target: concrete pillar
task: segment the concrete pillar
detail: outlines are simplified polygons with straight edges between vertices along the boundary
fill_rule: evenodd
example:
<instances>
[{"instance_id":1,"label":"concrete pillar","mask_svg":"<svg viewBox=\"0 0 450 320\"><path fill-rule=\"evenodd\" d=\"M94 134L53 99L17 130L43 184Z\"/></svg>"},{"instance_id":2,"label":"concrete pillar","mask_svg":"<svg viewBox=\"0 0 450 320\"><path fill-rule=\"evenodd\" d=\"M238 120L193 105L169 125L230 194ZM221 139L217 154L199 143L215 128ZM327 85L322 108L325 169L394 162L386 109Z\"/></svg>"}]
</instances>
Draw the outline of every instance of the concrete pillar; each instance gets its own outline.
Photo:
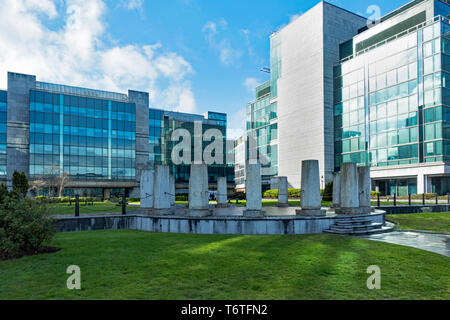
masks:
<instances>
[{"instance_id":1,"label":"concrete pillar","mask_svg":"<svg viewBox=\"0 0 450 320\"><path fill-rule=\"evenodd\" d=\"M198 216L202 217L211 215L211 211L209 208L208 178L208 169L206 164L191 164L190 168L189 191L189 216Z\"/></svg>"},{"instance_id":2,"label":"concrete pillar","mask_svg":"<svg viewBox=\"0 0 450 320\"><path fill-rule=\"evenodd\" d=\"M110 197L111 189L107 188L104 189L103 197L104 195L104 199L109 199Z\"/></svg>"},{"instance_id":3,"label":"concrete pillar","mask_svg":"<svg viewBox=\"0 0 450 320\"><path fill-rule=\"evenodd\" d=\"M335 172L333 176L333 202L332 207L334 208L338 208L340 205L340 197L341 179L341 175L339 172Z\"/></svg>"},{"instance_id":4,"label":"concrete pillar","mask_svg":"<svg viewBox=\"0 0 450 320\"><path fill-rule=\"evenodd\" d=\"M225 177L218 177L217 184L217 207L218 207L222 208L227 207L227 178Z\"/></svg>"},{"instance_id":5,"label":"concrete pillar","mask_svg":"<svg viewBox=\"0 0 450 320\"><path fill-rule=\"evenodd\" d=\"M336 213L341 214L356 214L360 213L359 195L358 178L357 167L356 163L343 163L341 166L341 202L340 207L336 209Z\"/></svg>"},{"instance_id":6,"label":"concrete pillar","mask_svg":"<svg viewBox=\"0 0 450 320\"><path fill-rule=\"evenodd\" d=\"M424 177L425 193L433 193L432 182L432 181L431 177L429 177L425 175Z\"/></svg>"},{"instance_id":7,"label":"concrete pillar","mask_svg":"<svg viewBox=\"0 0 450 320\"><path fill-rule=\"evenodd\" d=\"M246 209L244 212L244 216L263 216L262 205L262 186L261 167L261 163L253 163L247 162L246 165Z\"/></svg>"},{"instance_id":8,"label":"concrete pillar","mask_svg":"<svg viewBox=\"0 0 450 320\"><path fill-rule=\"evenodd\" d=\"M174 206L176 202L176 192L175 179L173 175L170 175L169 180L170 189L170 193L171 205Z\"/></svg>"},{"instance_id":9,"label":"concrete pillar","mask_svg":"<svg viewBox=\"0 0 450 320\"><path fill-rule=\"evenodd\" d=\"M153 209L154 178L154 172L150 170L144 170L141 172L140 187L140 207L142 210L146 210L148 211Z\"/></svg>"},{"instance_id":10,"label":"concrete pillar","mask_svg":"<svg viewBox=\"0 0 450 320\"><path fill-rule=\"evenodd\" d=\"M173 214L173 209L172 211L171 206L170 179L170 171L169 166L159 165L155 168L154 189L154 213L162 215L168 215Z\"/></svg>"},{"instance_id":11,"label":"concrete pillar","mask_svg":"<svg viewBox=\"0 0 450 320\"><path fill-rule=\"evenodd\" d=\"M365 213L369 214L371 211L371 184L370 171L370 167L358 167L358 178L359 200L361 213L365 214Z\"/></svg>"},{"instance_id":12,"label":"concrete pillar","mask_svg":"<svg viewBox=\"0 0 450 320\"><path fill-rule=\"evenodd\" d=\"M278 183L278 206L281 207L287 207L289 206L288 197L288 182L287 177L277 177Z\"/></svg>"},{"instance_id":13,"label":"concrete pillar","mask_svg":"<svg viewBox=\"0 0 450 320\"><path fill-rule=\"evenodd\" d=\"M296 211L297 215L308 216L323 216L327 213L323 210L321 210L320 180L319 167L319 160L302 160L301 185L301 209Z\"/></svg>"}]
</instances>

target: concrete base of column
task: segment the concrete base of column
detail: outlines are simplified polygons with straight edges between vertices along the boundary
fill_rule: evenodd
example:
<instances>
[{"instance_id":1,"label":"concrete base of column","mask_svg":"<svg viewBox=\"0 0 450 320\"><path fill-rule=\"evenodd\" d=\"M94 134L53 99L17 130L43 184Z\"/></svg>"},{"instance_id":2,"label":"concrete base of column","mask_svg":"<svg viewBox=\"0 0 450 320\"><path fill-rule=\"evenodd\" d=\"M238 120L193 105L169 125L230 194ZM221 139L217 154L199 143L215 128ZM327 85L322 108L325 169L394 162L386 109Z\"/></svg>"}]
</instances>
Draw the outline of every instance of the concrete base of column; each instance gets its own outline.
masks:
<instances>
[{"instance_id":1,"label":"concrete base of column","mask_svg":"<svg viewBox=\"0 0 450 320\"><path fill-rule=\"evenodd\" d=\"M277 206L280 207L289 207L289 204L287 203L278 203Z\"/></svg>"},{"instance_id":2,"label":"concrete base of column","mask_svg":"<svg viewBox=\"0 0 450 320\"><path fill-rule=\"evenodd\" d=\"M360 207L361 213L364 214L370 214L372 212L372 208L370 207Z\"/></svg>"},{"instance_id":3,"label":"concrete base of column","mask_svg":"<svg viewBox=\"0 0 450 320\"><path fill-rule=\"evenodd\" d=\"M216 208L228 208L228 204L218 204L217 203Z\"/></svg>"},{"instance_id":4,"label":"concrete base of column","mask_svg":"<svg viewBox=\"0 0 450 320\"><path fill-rule=\"evenodd\" d=\"M207 217L212 215L213 213L213 211L209 209L189 209L187 216L196 217Z\"/></svg>"},{"instance_id":5,"label":"concrete base of column","mask_svg":"<svg viewBox=\"0 0 450 320\"><path fill-rule=\"evenodd\" d=\"M296 215L299 216L315 216L313 217L322 216L326 216L326 210L318 209L298 209L300 210L296 210Z\"/></svg>"},{"instance_id":6,"label":"concrete base of column","mask_svg":"<svg viewBox=\"0 0 450 320\"><path fill-rule=\"evenodd\" d=\"M153 209L153 211L152 215L162 216L173 215L175 214L175 212L173 208L167 209L168 208L164 209Z\"/></svg>"},{"instance_id":7,"label":"concrete base of column","mask_svg":"<svg viewBox=\"0 0 450 320\"><path fill-rule=\"evenodd\" d=\"M263 210L244 210L243 214L245 218L246 217L264 217L265 213Z\"/></svg>"},{"instance_id":8,"label":"concrete base of column","mask_svg":"<svg viewBox=\"0 0 450 320\"><path fill-rule=\"evenodd\" d=\"M336 208L335 213L341 215L354 215L363 214L362 208Z\"/></svg>"}]
</instances>

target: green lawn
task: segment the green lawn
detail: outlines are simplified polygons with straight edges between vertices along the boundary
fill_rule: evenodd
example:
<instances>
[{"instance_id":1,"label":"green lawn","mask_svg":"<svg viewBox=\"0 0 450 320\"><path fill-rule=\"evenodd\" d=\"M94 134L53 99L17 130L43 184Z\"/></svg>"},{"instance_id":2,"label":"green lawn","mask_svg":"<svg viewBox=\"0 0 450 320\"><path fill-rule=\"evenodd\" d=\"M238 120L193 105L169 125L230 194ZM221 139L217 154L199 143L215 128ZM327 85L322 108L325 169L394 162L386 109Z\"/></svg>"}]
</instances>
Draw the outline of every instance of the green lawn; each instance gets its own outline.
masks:
<instances>
[{"instance_id":1,"label":"green lawn","mask_svg":"<svg viewBox=\"0 0 450 320\"><path fill-rule=\"evenodd\" d=\"M117 213L122 211L122 207L114 203L106 202L94 202L94 206L88 205L86 207L84 202L80 202L80 214L106 213ZM75 208L73 202L71 207L68 203L60 203L56 204L49 204L49 210L52 215L75 215ZM135 210L139 207L133 206L127 206L127 210Z\"/></svg>"},{"instance_id":2,"label":"green lawn","mask_svg":"<svg viewBox=\"0 0 450 320\"><path fill-rule=\"evenodd\" d=\"M450 211L445 213L427 213L409 214L387 215L386 218L387 220L392 221L398 224L397 228L404 229L422 230L450 232Z\"/></svg>"},{"instance_id":3,"label":"green lawn","mask_svg":"<svg viewBox=\"0 0 450 320\"><path fill-rule=\"evenodd\" d=\"M189 235L156 233L122 230L57 234L52 244L63 249L58 253L27 257L16 260L0 262L0 299L450 299L450 261L448 257L415 249L362 239L331 235L274 236ZM77 265L81 267L82 291L71 291L66 288L67 275L66 268L70 265ZM370 265L378 265L381 269L381 290L368 290L366 284L369 275L365 272Z\"/></svg>"}]
</instances>

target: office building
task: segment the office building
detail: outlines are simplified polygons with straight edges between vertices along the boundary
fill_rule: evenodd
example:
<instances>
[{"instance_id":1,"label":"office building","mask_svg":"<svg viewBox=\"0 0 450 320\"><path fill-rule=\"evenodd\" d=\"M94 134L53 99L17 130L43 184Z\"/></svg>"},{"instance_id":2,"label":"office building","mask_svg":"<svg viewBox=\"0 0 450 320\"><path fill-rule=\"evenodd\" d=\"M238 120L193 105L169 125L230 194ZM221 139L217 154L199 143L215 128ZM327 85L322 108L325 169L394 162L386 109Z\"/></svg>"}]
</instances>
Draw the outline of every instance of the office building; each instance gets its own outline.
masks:
<instances>
[{"instance_id":1,"label":"office building","mask_svg":"<svg viewBox=\"0 0 450 320\"><path fill-rule=\"evenodd\" d=\"M180 187L188 180L188 173L181 174L170 161L171 129L175 120L179 126L188 126L194 121L198 121L208 128L218 128L226 136L226 114L209 112L210 120L200 115L179 114L163 110L149 109L149 93L129 90L127 94L123 94L36 81L36 76L8 72L8 89L0 91L0 179L10 187L13 171L25 172L31 181L42 180L49 180L64 173L69 175L64 191L65 195L79 194L88 196L109 197L116 194L139 197L139 181L141 171L151 169L158 164L170 165ZM230 186L234 183L233 164L225 164L212 167L210 181L215 181L218 175L229 175ZM55 188L47 188L37 193L56 193Z\"/></svg>"}]
</instances>

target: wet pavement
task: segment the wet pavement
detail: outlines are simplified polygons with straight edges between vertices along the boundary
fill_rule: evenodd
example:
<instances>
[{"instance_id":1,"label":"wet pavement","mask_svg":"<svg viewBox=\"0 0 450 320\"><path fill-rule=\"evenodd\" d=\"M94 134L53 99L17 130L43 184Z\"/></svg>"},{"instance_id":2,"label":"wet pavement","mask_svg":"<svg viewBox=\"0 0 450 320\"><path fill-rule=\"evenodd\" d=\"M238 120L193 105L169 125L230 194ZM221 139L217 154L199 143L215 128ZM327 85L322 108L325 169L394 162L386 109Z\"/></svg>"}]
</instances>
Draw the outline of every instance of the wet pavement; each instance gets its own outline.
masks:
<instances>
[{"instance_id":1,"label":"wet pavement","mask_svg":"<svg viewBox=\"0 0 450 320\"><path fill-rule=\"evenodd\" d=\"M385 242L389 243L394 244L416 248L423 250L440 254L445 256L450 257L450 236L443 234L436 234L416 232L402 231L394 231L389 233L372 235L366 236L361 236L361 238L377 241Z\"/></svg>"}]
</instances>

